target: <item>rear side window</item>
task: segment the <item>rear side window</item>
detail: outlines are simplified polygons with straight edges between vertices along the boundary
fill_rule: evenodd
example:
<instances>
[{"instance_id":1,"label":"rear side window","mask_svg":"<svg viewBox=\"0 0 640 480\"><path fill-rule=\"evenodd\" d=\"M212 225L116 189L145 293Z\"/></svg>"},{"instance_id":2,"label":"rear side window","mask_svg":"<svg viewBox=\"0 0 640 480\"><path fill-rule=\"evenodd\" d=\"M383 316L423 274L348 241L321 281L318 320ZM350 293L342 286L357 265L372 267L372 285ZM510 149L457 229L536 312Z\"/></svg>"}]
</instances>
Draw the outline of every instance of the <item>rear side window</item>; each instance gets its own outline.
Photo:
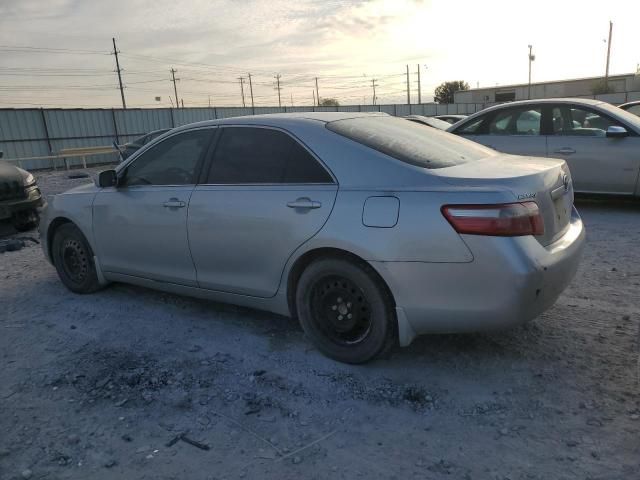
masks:
<instances>
[{"instance_id":1,"label":"rear side window","mask_svg":"<svg viewBox=\"0 0 640 480\"><path fill-rule=\"evenodd\" d=\"M332 183L332 178L324 168L294 139L281 131L263 128L245 127L227 127L222 129L207 181L210 184L261 184L304 183Z\"/></svg>"},{"instance_id":2,"label":"rear side window","mask_svg":"<svg viewBox=\"0 0 640 480\"><path fill-rule=\"evenodd\" d=\"M378 116L372 116L338 120L327 123L326 127L336 133L397 159L406 163L429 169L435 169L453 166L470 162L495 155L495 151L460 137L432 128L428 129L415 123L394 117Z\"/></svg>"}]
</instances>

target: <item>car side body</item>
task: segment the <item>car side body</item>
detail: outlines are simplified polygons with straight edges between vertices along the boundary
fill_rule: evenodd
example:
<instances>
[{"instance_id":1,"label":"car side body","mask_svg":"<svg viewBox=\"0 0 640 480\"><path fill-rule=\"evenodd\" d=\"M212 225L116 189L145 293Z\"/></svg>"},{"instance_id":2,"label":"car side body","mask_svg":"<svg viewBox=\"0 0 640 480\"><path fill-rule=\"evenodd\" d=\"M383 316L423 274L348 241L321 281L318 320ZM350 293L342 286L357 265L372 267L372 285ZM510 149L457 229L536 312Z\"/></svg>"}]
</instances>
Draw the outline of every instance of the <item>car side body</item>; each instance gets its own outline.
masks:
<instances>
[{"instance_id":1,"label":"car side body","mask_svg":"<svg viewBox=\"0 0 640 480\"><path fill-rule=\"evenodd\" d=\"M505 153L565 159L570 168L576 192L585 193L640 196L640 118L604 102L579 98L555 99L551 98L511 102L490 107L474 114L450 127L448 131Z\"/></svg>"},{"instance_id":2,"label":"car side body","mask_svg":"<svg viewBox=\"0 0 640 480\"><path fill-rule=\"evenodd\" d=\"M115 176L122 176L157 145L179 135L209 132L212 139L198 168L197 180L187 185L137 185L128 187L85 185L51 198L41 224L42 245L47 259L52 260L52 243L59 226L71 223L81 231L91 247L100 284L116 281L296 316L296 288L304 271L314 260L329 255L360 262L371 268L392 299L396 334L400 345L408 345L416 335L426 333L471 331L500 328L528 321L550 307L575 274L584 244L584 227L574 207L570 176L563 161L505 156L449 134L388 117L397 130L408 124L418 138L428 131L434 148L449 142L484 159L466 164L456 157L446 168L424 168L385 154L386 143L377 150L331 130L335 124L356 121L356 126L343 128L348 132L355 131L359 120L378 121L387 115L330 112L265 115L224 119L183 126L146 146L116 168ZM221 149L230 148L232 138L245 129L283 133L316 162L318 181L295 182L288 184L210 182ZM547 225L543 236L483 236L459 234L442 212L445 205L509 205L527 200L537 200ZM399 146L412 155L413 144Z\"/></svg>"}]
</instances>

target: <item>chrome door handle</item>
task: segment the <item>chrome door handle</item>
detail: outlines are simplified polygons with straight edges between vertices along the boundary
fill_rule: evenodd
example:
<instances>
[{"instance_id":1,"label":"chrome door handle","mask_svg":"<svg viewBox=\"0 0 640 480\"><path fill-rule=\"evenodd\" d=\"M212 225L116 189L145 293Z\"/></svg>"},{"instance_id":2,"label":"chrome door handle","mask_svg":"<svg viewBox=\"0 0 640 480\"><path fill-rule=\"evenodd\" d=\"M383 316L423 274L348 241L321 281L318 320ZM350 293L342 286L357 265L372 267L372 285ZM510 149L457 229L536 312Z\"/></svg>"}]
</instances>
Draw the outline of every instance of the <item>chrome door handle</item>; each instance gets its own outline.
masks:
<instances>
[{"instance_id":1,"label":"chrome door handle","mask_svg":"<svg viewBox=\"0 0 640 480\"><path fill-rule=\"evenodd\" d=\"M554 153L562 154L564 155L568 155L576 153L576 150L572 148L568 147L564 147L554 151Z\"/></svg>"},{"instance_id":2,"label":"chrome door handle","mask_svg":"<svg viewBox=\"0 0 640 480\"><path fill-rule=\"evenodd\" d=\"M182 208L186 206L186 203L175 198L173 198L163 203L163 206L167 208Z\"/></svg>"},{"instance_id":3,"label":"chrome door handle","mask_svg":"<svg viewBox=\"0 0 640 480\"><path fill-rule=\"evenodd\" d=\"M302 209L316 209L321 207L321 203L317 201L314 201L310 199L305 197L306 198L298 198L297 200L293 201L287 203L287 207L291 208Z\"/></svg>"}]
</instances>

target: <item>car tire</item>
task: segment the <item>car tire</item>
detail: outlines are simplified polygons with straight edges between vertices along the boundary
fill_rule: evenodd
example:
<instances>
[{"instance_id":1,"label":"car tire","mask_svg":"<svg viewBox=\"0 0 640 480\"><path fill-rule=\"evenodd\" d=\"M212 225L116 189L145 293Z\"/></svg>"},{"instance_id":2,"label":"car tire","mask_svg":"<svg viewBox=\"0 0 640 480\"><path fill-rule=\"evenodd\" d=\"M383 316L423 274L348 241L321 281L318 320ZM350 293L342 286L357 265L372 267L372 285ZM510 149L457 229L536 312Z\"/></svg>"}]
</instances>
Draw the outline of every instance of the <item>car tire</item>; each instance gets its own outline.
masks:
<instances>
[{"instance_id":1,"label":"car tire","mask_svg":"<svg viewBox=\"0 0 640 480\"><path fill-rule=\"evenodd\" d=\"M376 273L368 264L335 257L324 257L314 261L304 270L297 284L295 299L298 317L304 331L312 343L325 355L340 362L355 364L364 363L379 355L394 344L396 337L396 319L393 300L388 290Z\"/></svg>"},{"instance_id":2,"label":"car tire","mask_svg":"<svg viewBox=\"0 0 640 480\"><path fill-rule=\"evenodd\" d=\"M93 252L87 240L80 230L74 224L66 223L57 228L54 233L51 250L54 265L61 280L68 289L75 293L83 294L97 292L101 287L95 267Z\"/></svg>"},{"instance_id":3,"label":"car tire","mask_svg":"<svg viewBox=\"0 0 640 480\"><path fill-rule=\"evenodd\" d=\"M15 230L19 232L26 232L35 229L39 224L39 216L36 210L31 211L20 212L13 215L12 224Z\"/></svg>"}]
</instances>

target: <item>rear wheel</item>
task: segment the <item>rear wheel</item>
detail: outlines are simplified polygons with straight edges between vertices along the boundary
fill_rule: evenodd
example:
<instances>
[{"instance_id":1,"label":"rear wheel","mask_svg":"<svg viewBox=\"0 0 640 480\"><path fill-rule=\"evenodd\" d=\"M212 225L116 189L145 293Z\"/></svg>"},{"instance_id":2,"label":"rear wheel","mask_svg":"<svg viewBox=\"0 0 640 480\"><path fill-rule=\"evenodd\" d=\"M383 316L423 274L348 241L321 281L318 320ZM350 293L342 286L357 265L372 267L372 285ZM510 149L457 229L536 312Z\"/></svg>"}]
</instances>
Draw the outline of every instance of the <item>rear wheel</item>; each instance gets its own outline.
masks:
<instances>
[{"instance_id":1,"label":"rear wheel","mask_svg":"<svg viewBox=\"0 0 640 480\"><path fill-rule=\"evenodd\" d=\"M393 302L388 292L373 270L367 264L339 258L321 258L310 264L300 277L296 292L296 305L299 319L306 334L317 348L326 355L336 360L347 363L363 363L371 359L393 344L395 336Z\"/></svg>"},{"instance_id":2,"label":"rear wheel","mask_svg":"<svg viewBox=\"0 0 640 480\"><path fill-rule=\"evenodd\" d=\"M92 250L83 234L75 225L68 223L60 226L54 233L52 245L52 258L58 274L65 286L75 293L93 293L101 288L96 272Z\"/></svg>"}]
</instances>

